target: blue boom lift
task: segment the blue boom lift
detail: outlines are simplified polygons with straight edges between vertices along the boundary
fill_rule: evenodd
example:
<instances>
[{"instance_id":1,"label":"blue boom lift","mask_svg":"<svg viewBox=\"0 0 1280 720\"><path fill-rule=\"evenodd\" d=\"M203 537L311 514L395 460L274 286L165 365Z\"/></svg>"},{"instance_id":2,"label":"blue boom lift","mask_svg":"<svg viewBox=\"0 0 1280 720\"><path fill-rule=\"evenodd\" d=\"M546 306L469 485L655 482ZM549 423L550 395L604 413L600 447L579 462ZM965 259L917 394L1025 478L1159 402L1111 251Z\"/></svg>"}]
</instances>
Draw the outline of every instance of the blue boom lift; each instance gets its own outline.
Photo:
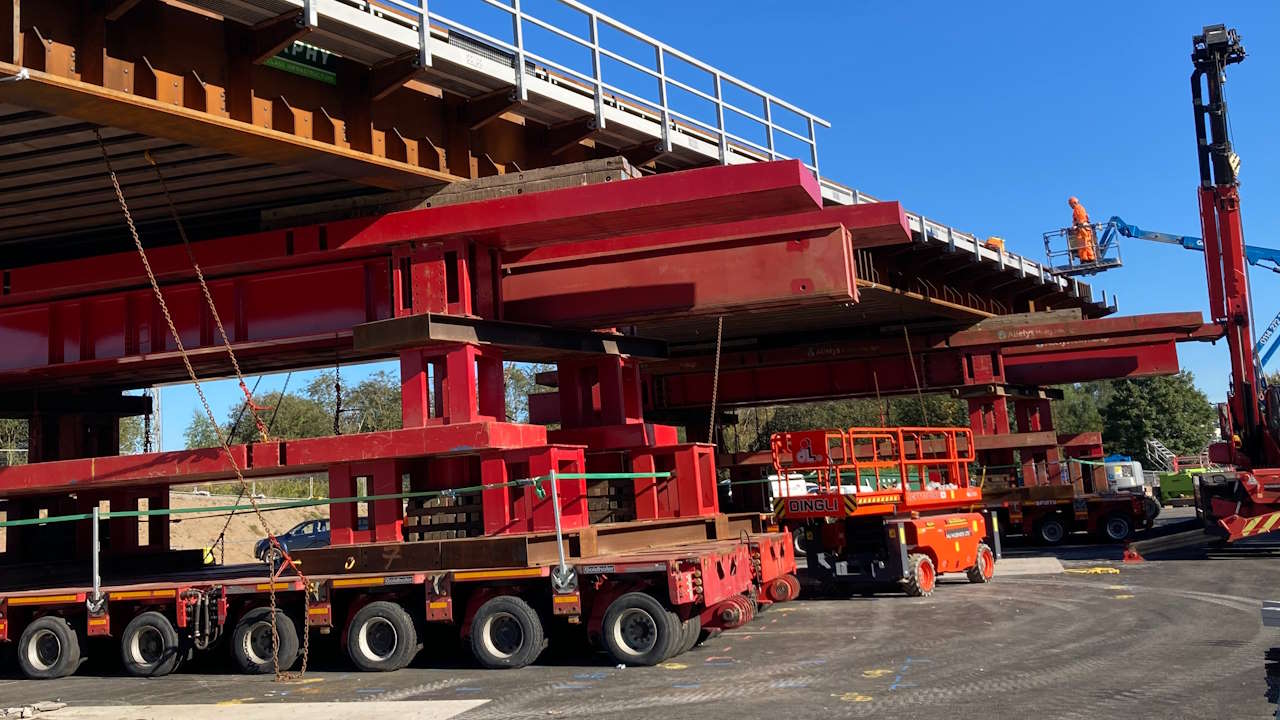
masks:
<instances>
[{"instance_id":1,"label":"blue boom lift","mask_svg":"<svg viewBox=\"0 0 1280 720\"><path fill-rule=\"evenodd\" d=\"M1097 242L1096 260L1080 261L1076 248L1070 247L1070 228L1044 233L1046 253L1052 273L1059 276L1090 275L1121 266L1119 237L1177 245L1189 250L1204 252L1205 245L1202 238L1149 230L1127 223L1118 216L1112 216L1107 222L1094 224L1093 228ZM1277 314L1258 339L1255 348L1261 367L1265 367L1280 346L1278 331L1280 327L1280 314ZM1251 265L1280 273L1280 250L1276 249L1246 244L1244 248L1247 262ZM1069 238L1066 245L1060 241L1064 238Z\"/></svg>"}]
</instances>

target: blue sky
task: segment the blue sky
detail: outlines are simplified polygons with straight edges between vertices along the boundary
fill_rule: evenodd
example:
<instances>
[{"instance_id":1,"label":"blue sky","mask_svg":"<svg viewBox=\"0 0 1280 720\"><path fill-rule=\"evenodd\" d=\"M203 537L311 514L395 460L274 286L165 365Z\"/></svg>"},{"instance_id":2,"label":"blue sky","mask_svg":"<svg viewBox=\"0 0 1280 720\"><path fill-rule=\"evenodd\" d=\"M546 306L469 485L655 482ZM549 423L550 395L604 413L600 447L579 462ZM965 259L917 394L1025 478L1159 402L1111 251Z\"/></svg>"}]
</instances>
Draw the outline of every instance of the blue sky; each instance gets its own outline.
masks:
<instances>
[{"instance_id":1,"label":"blue sky","mask_svg":"<svg viewBox=\"0 0 1280 720\"><path fill-rule=\"evenodd\" d=\"M858 1L691 0L679 6L623 0L595 0L591 6L832 122L818 137L823 175L967 231L1004 237L1011 250L1039 260L1043 253L1041 233L1069 223L1068 195L1078 195L1097 221L1115 214L1145 228L1198 235L1197 175L1189 84L1190 38L1206 23L1224 22L1239 28L1251 56L1230 72L1227 93L1237 151L1243 159L1242 190L1247 243L1280 246L1280 144L1275 133L1280 112L1280 2L1167 1L1042 3ZM1121 314L1208 309L1202 256L1178 248L1130 241L1123 248L1125 267L1095 277L1094 285L1118 296ZM1180 345L1181 361L1213 401L1226 394L1226 345ZM164 447L175 449L196 405L191 388L173 387L164 389ZM1265 326L1280 308L1280 276L1255 272L1256 323ZM209 393L220 418L239 395L232 382L213 383ZM448 14L471 0L432 0L432 11ZM280 388L284 375L265 379L260 391ZM549 0L524 0L527 11L537 13ZM344 380L358 380L368 369L344 370ZM303 387L306 379L295 376L290 387Z\"/></svg>"}]
</instances>

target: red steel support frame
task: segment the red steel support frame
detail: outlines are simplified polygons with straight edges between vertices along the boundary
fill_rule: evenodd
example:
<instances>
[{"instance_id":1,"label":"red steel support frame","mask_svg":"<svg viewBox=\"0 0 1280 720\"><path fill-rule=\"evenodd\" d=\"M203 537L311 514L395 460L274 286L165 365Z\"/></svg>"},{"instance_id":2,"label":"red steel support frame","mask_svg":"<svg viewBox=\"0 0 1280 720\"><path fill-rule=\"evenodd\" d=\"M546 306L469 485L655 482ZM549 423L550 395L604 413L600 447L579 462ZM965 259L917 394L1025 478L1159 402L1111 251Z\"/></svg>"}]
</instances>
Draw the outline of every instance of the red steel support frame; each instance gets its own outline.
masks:
<instances>
[{"instance_id":1,"label":"red steel support frame","mask_svg":"<svg viewBox=\"0 0 1280 720\"><path fill-rule=\"evenodd\" d=\"M555 324L602 319L579 309L590 306L622 321L666 312L722 312L783 304L854 300L853 243L880 244L909 240L904 212L894 203L823 210L815 179L797 162L780 162L734 168L716 168L196 243L214 302L247 372L359 355L351 343L353 325L430 312L501 320L508 315ZM235 446L232 453L249 478L323 469L330 474L331 497L395 494L406 476L421 490L584 469L582 450L547 445L545 429L505 424L502 354L495 349L456 343L401 349L403 431ZM91 380L101 387L142 385L182 378L180 361L133 254L7 269L5 294L0 299L0 338L25 351L0 358L0 387L72 387ZM582 372L577 417L562 432L608 448L637 451L630 464L674 473L670 479L642 481L633 488L638 518L695 516L716 512L715 475L710 447L675 445L675 429L644 424L635 361L612 357L576 365ZM60 437L55 461L0 471L0 493L36 497L111 488L112 503L127 505L148 487L230 478L232 469L217 450L73 460L104 452ZM179 333L202 374L227 369L214 324L183 250L163 247L149 253ZM550 528L553 512L527 488L484 493L485 532L520 532ZM360 528L354 504L334 507L333 543L382 542L402 537L404 518L400 500L371 500L369 527ZM573 296L575 286L623 274L642 292L611 306ZM588 521L584 482L561 485L563 517L569 528ZM137 521L112 519L118 550L131 551L137 536ZM758 283L726 282L719 269L770 268ZM660 292L675 266L692 302ZM478 454L486 458L477 466L439 456ZM60 436L83 419L74 413L60 421ZM663 304L636 302L648 296Z\"/></svg>"},{"instance_id":2,"label":"red steel support frame","mask_svg":"<svg viewBox=\"0 0 1280 720\"><path fill-rule=\"evenodd\" d=\"M198 242L193 246L231 339L249 372L332 362L335 353L352 359L350 328L361 323L428 312L595 327L639 321L658 313L719 313L793 303L827 304L854 300L852 247L909 241L905 216L896 202L821 210L815 180L798 162L779 162L729 168L717 167L612 183ZM0 359L0 388L111 386L123 388L184 379L182 367L133 252L6 269L7 291L0 299L0 341L15 349ZM165 247L148 252L178 328L198 370L208 374L228 371L216 331L182 248ZM634 289L630 296L599 302L606 286L590 287L605 277ZM763 267L773 271L759 283L725 283L727 269L757 272ZM680 268L679 291L667 294L676 267Z\"/></svg>"},{"instance_id":3,"label":"red steel support frame","mask_svg":"<svg viewBox=\"0 0 1280 720\"><path fill-rule=\"evenodd\" d=\"M721 364L717 402L725 407L915 392L917 379L926 392L995 384L1038 386L1116 377L1171 374L1177 371L1176 342L1216 339L1217 333L1205 331L1199 313L1166 313L1119 318L1073 321L1018 328L1018 332L966 331L915 340L910 358L902 341L879 337L757 351L724 353ZM653 363L646 367L646 410L675 410L708 407L710 403L713 359L706 356ZM541 410L549 409L545 399L536 405Z\"/></svg>"}]
</instances>

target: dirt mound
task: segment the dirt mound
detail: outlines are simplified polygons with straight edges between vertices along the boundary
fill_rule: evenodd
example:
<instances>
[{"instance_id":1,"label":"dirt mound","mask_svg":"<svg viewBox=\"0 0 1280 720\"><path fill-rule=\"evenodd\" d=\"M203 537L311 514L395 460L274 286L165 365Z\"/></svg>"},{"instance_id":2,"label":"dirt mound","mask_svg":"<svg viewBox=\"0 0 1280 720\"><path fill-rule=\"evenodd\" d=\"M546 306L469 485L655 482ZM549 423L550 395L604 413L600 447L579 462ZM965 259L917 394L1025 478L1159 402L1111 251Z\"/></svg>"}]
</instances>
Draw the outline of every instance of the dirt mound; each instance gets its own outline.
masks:
<instances>
[{"instance_id":1,"label":"dirt mound","mask_svg":"<svg viewBox=\"0 0 1280 720\"><path fill-rule=\"evenodd\" d=\"M208 514L200 513L172 515L170 521L171 546L175 549L197 549L210 547L227 521L228 511L214 511ZM242 510L233 515L226 532L225 562L229 564L255 561L252 548L265 534L252 510ZM263 514L272 531L278 533L286 531L304 520L328 517L328 506L312 507L267 511ZM170 493L171 508L218 507L236 505L236 496L199 496L186 493ZM259 500L260 503L281 502L278 500ZM240 505L249 505L247 499L241 501Z\"/></svg>"}]
</instances>

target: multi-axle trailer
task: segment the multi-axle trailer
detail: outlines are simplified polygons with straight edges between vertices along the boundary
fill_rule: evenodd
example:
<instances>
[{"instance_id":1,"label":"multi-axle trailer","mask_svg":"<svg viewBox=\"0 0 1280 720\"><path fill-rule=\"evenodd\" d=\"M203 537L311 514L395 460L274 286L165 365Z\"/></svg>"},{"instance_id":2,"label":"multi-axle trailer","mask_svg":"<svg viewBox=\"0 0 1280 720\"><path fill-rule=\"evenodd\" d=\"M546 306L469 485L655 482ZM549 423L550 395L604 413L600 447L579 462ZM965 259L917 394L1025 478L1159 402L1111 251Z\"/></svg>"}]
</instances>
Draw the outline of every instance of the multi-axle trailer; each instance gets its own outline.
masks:
<instances>
[{"instance_id":1,"label":"multi-axle trailer","mask_svg":"<svg viewBox=\"0 0 1280 720\"><path fill-rule=\"evenodd\" d=\"M419 634L428 624L453 625L481 666L512 669L532 663L555 637L578 625L619 664L653 665L689 649L711 634L749 622L760 607L793 599L798 591L791 537L785 532L764 532L761 515L716 516L696 519L621 523L560 533L543 533L323 548L293 553L292 562L307 571L302 577L285 565L273 574L267 564L226 566L152 575L121 572L97 584L44 583L35 589L0 590L0 641L16 642L18 667L30 678L56 678L76 672L82 653L82 638L116 637L123 667L130 675L167 675L193 654L227 651L241 672L287 671L299 661L308 631L337 635L348 659L362 671L390 671L406 666L420 650Z\"/></svg>"}]
</instances>

